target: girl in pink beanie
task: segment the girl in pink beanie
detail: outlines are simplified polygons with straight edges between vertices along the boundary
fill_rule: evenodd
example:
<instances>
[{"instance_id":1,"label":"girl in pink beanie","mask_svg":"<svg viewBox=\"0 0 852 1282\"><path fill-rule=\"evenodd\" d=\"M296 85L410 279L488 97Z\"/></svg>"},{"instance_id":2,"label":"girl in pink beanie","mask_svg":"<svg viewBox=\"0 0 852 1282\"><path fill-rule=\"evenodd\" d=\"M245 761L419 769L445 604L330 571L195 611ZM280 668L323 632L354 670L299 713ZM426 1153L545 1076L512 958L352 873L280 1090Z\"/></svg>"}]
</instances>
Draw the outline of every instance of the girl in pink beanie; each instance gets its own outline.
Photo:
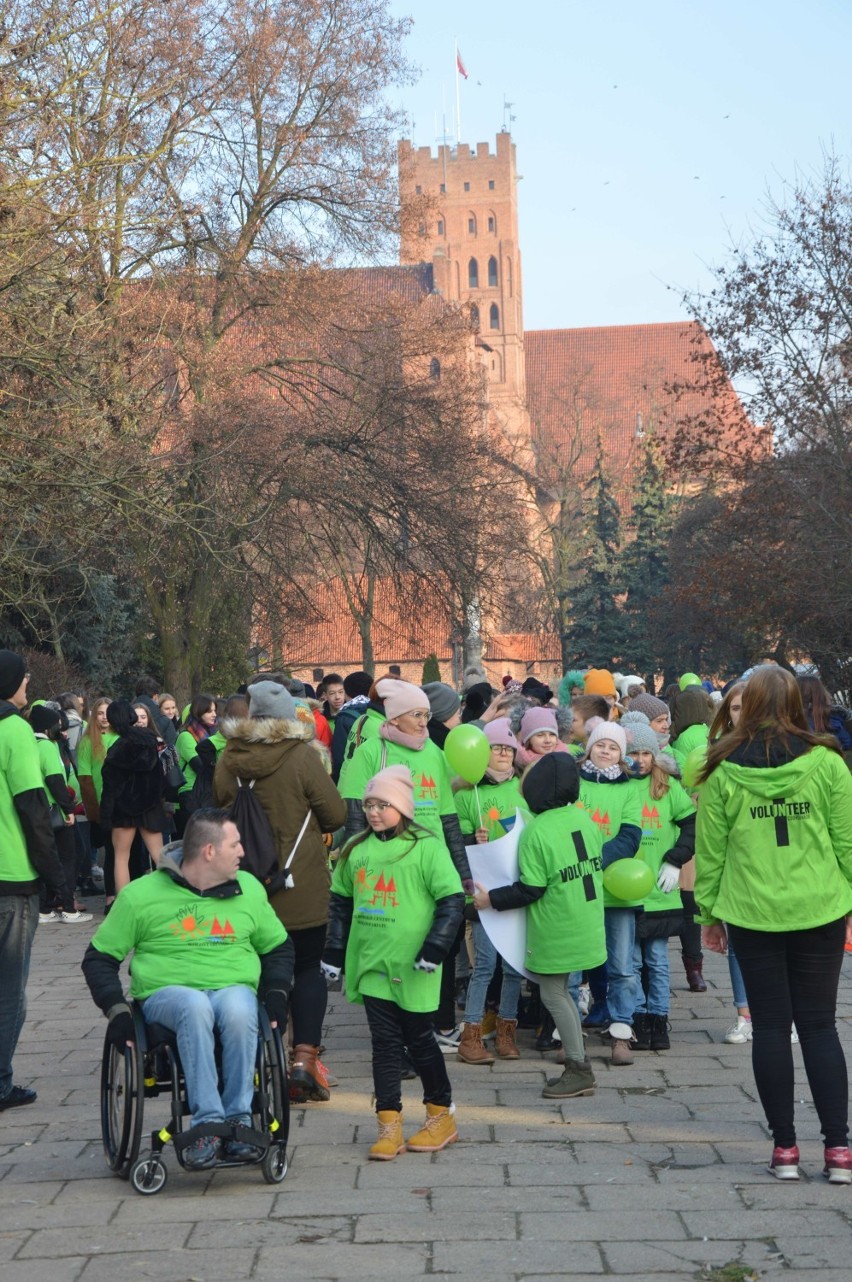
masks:
<instances>
[{"instance_id":1,"label":"girl in pink beanie","mask_svg":"<svg viewBox=\"0 0 852 1282\"><path fill-rule=\"evenodd\" d=\"M331 890L328 931L322 966L327 978L335 979L344 967L347 999L364 1005L371 1036L374 1088L380 1135L368 1154L372 1160L391 1160L406 1149L417 1152L437 1152L458 1139L447 1067L435 1035L432 1014L439 1004L441 965L457 938L464 905L463 888L444 841L415 822L415 797L410 769L398 763L379 771L365 786L362 804L368 827L345 846L335 869ZM406 1143L403 1136L400 1068L405 1048L422 1082L426 1114L425 1125Z\"/></svg>"},{"instance_id":2,"label":"girl in pink beanie","mask_svg":"<svg viewBox=\"0 0 852 1282\"><path fill-rule=\"evenodd\" d=\"M516 759L518 765L523 769L533 764L543 756L555 751L568 751L567 746L560 741L556 716L552 709L541 707L533 707L528 709L522 718L518 737L520 742Z\"/></svg>"}]
</instances>

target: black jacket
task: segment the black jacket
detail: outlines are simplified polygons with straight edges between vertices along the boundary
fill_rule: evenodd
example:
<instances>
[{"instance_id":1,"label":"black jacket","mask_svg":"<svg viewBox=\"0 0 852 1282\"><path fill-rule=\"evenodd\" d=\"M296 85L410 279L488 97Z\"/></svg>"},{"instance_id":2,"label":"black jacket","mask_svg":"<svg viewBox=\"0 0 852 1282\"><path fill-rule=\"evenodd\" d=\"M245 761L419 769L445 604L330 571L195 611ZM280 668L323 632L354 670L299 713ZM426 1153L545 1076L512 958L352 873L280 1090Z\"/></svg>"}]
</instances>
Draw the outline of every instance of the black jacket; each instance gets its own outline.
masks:
<instances>
[{"instance_id":1,"label":"black jacket","mask_svg":"<svg viewBox=\"0 0 852 1282\"><path fill-rule=\"evenodd\" d=\"M101 822L104 827L113 826L113 817L139 817L162 801L165 785L165 781L155 738L148 730L135 726L110 746L104 761L102 779Z\"/></svg>"}]
</instances>

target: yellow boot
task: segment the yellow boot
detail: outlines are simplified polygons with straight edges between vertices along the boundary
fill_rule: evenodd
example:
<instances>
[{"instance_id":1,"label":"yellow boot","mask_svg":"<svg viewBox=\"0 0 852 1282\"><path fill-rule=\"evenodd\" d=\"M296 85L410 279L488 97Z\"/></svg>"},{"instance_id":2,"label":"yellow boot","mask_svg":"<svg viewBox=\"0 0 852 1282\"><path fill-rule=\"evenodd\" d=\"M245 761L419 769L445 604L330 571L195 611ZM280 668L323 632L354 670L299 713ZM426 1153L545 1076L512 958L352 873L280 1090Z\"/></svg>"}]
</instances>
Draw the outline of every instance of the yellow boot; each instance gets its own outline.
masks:
<instances>
[{"instance_id":1,"label":"yellow boot","mask_svg":"<svg viewBox=\"0 0 852 1282\"><path fill-rule=\"evenodd\" d=\"M452 1107L448 1107L427 1103L426 1108L427 1114L424 1127L408 1140L407 1145L409 1151L422 1152L436 1152L457 1141L458 1133L454 1119Z\"/></svg>"},{"instance_id":2,"label":"yellow boot","mask_svg":"<svg viewBox=\"0 0 852 1282\"><path fill-rule=\"evenodd\" d=\"M377 1141L371 1147L368 1155L370 1160L390 1161L405 1150L405 1144L402 1126L402 1113L390 1110L384 1110L377 1113L379 1136Z\"/></svg>"}]
</instances>

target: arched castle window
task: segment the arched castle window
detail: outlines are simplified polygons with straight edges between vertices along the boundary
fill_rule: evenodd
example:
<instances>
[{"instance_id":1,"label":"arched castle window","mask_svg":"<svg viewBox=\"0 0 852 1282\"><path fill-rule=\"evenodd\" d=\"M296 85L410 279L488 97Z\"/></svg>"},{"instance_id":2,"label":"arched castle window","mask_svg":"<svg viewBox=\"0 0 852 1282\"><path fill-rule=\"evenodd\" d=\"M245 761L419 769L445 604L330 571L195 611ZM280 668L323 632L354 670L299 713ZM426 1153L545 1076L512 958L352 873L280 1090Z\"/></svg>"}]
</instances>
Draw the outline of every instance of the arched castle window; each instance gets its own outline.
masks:
<instances>
[{"instance_id":1,"label":"arched castle window","mask_svg":"<svg viewBox=\"0 0 852 1282\"><path fill-rule=\"evenodd\" d=\"M445 233L445 223L443 218L438 218L437 223L437 235L443 237Z\"/></svg>"},{"instance_id":2,"label":"arched castle window","mask_svg":"<svg viewBox=\"0 0 852 1282\"><path fill-rule=\"evenodd\" d=\"M494 302L490 307L489 316L489 323L490 329L494 331L499 330L500 326L499 306Z\"/></svg>"},{"instance_id":3,"label":"arched castle window","mask_svg":"<svg viewBox=\"0 0 852 1282\"><path fill-rule=\"evenodd\" d=\"M496 234L496 218L494 214L489 214L487 223L488 229L489 234Z\"/></svg>"},{"instance_id":4,"label":"arched castle window","mask_svg":"<svg viewBox=\"0 0 852 1282\"><path fill-rule=\"evenodd\" d=\"M491 256L488 261L488 287L498 287L498 265L496 257Z\"/></svg>"},{"instance_id":5,"label":"arched castle window","mask_svg":"<svg viewBox=\"0 0 852 1282\"><path fill-rule=\"evenodd\" d=\"M478 288L479 284L478 271L478 261L474 258L470 258L468 266L468 288Z\"/></svg>"},{"instance_id":6,"label":"arched castle window","mask_svg":"<svg viewBox=\"0 0 852 1282\"><path fill-rule=\"evenodd\" d=\"M440 381L441 375L441 368L440 361L436 358L432 358L430 362L429 372L431 378L437 381Z\"/></svg>"},{"instance_id":7,"label":"arched castle window","mask_svg":"<svg viewBox=\"0 0 852 1282\"><path fill-rule=\"evenodd\" d=\"M473 213L469 213L467 222L468 234L475 237L477 232L476 217Z\"/></svg>"}]
</instances>

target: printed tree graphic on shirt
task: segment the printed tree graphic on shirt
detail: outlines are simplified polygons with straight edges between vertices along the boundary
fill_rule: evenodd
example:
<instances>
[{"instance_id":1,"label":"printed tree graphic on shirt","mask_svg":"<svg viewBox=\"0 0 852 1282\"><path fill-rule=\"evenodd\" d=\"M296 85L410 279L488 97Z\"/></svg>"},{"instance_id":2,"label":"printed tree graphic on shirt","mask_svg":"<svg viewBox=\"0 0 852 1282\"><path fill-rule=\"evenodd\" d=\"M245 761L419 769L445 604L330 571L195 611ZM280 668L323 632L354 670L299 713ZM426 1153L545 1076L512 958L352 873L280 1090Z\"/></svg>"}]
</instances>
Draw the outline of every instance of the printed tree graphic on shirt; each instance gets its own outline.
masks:
<instances>
[{"instance_id":1,"label":"printed tree graphic on shirt","mask_svg":"<svg viewBox=\"0 0 852 1282\"><path fill-rule=\"evenodd\" d=\"M380 872L378 879L375 885L371 905L375 905L381 900L381 907L398 907L396 896L396 886L393 876L386 882L383 872Z\"/></svg>"},{"instance_id":2,"label":"printed tree graphic on shirt","mask_svg":"<svg viewBox=\"0 0 852 1282\"><path fill-rule=\"evenodd\" d=\"M642 830L661 829L661 821L659 815L658 808L654 805L651 809L646 802L642 809Z\"/></svg>"}]
</instances>

